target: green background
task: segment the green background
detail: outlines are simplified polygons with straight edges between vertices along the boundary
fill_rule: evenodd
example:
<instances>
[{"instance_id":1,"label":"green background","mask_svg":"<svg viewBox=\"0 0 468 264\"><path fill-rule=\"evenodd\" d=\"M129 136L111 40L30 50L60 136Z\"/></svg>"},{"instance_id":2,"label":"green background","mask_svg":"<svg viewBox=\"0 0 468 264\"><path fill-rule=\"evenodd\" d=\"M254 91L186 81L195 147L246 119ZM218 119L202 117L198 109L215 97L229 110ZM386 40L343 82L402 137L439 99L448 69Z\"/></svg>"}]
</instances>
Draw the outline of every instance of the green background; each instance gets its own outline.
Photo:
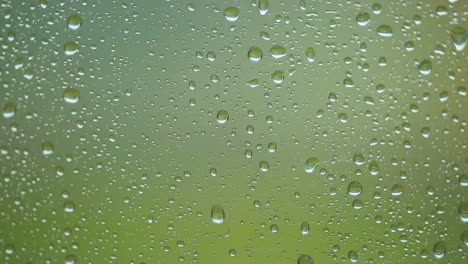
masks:
<instances>
[{"instance_id":1,"label":"green background","mask_svg":"<svg viewBox=\"0 0 468 264\"><path fill-rule=\"evenodd\" d=\"M12 118L1 117L0 155L0 263L63 263L75 256L78 263L296 263L301 254L310 255L316 263L349 263L349 252L356 251L360 263L466 263L467 259L467 222L460 216L468 212L467 164L467 49L456 51L449 31L456 25L468 28L468 1L270 1L267 15L260 15L257 1L109 1L25 1L1 0L0 103L17 107ZM224 207L225 221L220 225L212 223L209 213L215 204ZM70 87L80 90L79 103L65 103L63 91ZM238 21L228 22L222 12L232 5L240 10ZM260 62L251 62L246 54L253 45L264 51ZM362 185L362 194L355 198L347 193L348 184L355 180ZM78 43L80 52L70 57L64 54L64 44L70 41ZM75 31L66 26L68 16L79 15L83 24ZM268 52L273 45L286 47L286 57L275 59ZM418 63L425 59L432 61L432 72L428 75L419 74ZM304 172L305 161L312 157L320 161L313 173ZM442 259L434 258L433 247L442 241L447 251ZM377 33L379 25L390 25L394 34L384 38ZM356 21L357 14L370 13L370 24L361 27ZM229 112L229 120L222 125L215 119L220 109ZM283 83L273 83L271 75L279 69L285 74ZM42 143L50 142L54 147L53 155L42 155ZM316 50L315 62L309 62L304 53L310 46ZM359 167L352 161L355 154L362 153L365 163ZM394 196L391 189L398 184L403 187L403 195ZM310 234L301 235L301 223L309 222ZM370 174L370 163L378 164L378 175ZM259 166L264 160L270 168L264 173ZM349 89L343 83L348 77L355 85ZM352 208L356 199L362 201L362 209ZM278 145L274 153L268 150L270 142ZM424 127L431 131L427 138L421 134ZM256 89L246 83L257 78ZM73 203L73 213L63 209ZM271 231L272 224L279 227L277 234ZM411 40L414 50L404 48ZM253 154L250 159L244 154L250 150ZM32 70L33 78L25 78Z\"/></svg>"}]
</instances>

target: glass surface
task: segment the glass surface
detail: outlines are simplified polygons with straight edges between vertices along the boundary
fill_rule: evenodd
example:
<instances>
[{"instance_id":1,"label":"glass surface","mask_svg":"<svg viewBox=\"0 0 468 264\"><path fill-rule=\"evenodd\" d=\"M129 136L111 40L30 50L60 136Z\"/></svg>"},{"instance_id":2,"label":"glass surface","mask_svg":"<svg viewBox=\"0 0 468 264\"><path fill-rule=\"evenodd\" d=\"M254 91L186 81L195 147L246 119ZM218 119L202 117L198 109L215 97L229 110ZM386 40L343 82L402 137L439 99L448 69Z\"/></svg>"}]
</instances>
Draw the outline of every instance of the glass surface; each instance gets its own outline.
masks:
<instances>
[{"instance_id":1,"label":"glass surface","mask_svg":"<svg viewBox=\"0 0 468 264\"><path fill-rule=\"evenodd\" d=\"M415 1L209 0L184 1L168 0L36 0L32 1L0 0L0 106L2 110L0 140L0 263L293 263L468 263L468 137L466 133L468 112L468 0Z\"/></svg>"}]
</instances>

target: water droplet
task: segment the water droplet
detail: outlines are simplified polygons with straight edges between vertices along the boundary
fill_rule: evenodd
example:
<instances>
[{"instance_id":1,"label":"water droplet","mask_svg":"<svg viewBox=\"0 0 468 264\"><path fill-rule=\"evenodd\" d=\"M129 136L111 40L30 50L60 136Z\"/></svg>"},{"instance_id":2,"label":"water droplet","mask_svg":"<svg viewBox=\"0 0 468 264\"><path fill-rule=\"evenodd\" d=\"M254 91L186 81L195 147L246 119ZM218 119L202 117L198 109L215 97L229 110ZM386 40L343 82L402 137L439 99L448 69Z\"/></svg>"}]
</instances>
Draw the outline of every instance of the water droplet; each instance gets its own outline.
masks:
<instances>
[{"instance_id":1,"label":"water droplet","mask_svg":"<svg viewBox=\"0 0 468 264\"><path fill-rule=\"evenodd\" d=\"M42 151L43 155L50 155L54 153L54 147L52 143L45 141L47 142L43 142L42 147Z\"/></svg>"},{"instance_id":2,"label":"water droplet","mask_svg":"<svg viewBox=\"0 0 468 264\"><path fill-rule=\"evenodd\" d=\"M370 23L371 18L369 13L363 12L364 13L359 13L356 17L356 22L361 26L365 26Z\"/></svg>"},{"instance_id":3,"label":"water droplet","mask_svg":"<svg viewBox=\"0 0 468 264\"><path fill-rule=\"evenodd\" d=\"M67 20L67 24L70 29L75 30L79 29L82 23L82 20L80 16L76 15L70 15Z\"/></svg>"},{"instance_id":4,"label":"water droplet","mask_svg":"<svg viewBox=\"0 0 468 264\"><path fill-rule=\"evenodd\" d=\"M263 56L263 52L262 51L259 47L254 46L250 48L248 52L248 58L253 62L257 62L261 60Z\"/></svg>"},{"instance_id":5,"label":"water droplet","mask_svg":"<svg viewBox=\"0 0 468 264\"><path fill-rule=\"evenodd\" d=\"M8 244L10 243L6 244L5 244L4 248L5 252L7 255L11 255L14 254L15 250L15 248L13 244Z\"/></svg>"},{"instance_id":6,"label":"water droplet","mask_svg":"<svg viewBox=\"0 0 468 264\"><path fill-rule=\"evenodd\" d=\"M306 57L309 62L314 62L316 58L316 52L314 48L312 47L308 47L310 48L307 48L305 53L306 55Z\"/></svg>"},{"instance_id":7,"label":"water droplet","mask_svg":"<svg viewBox=\"0 0 468 264\"><path fill-rule=\"evenodd\" d=\"M352 196L359 196L362 192L362 186L359 182L355 181L349 183L348 188L348 194Z\"/></svg>"},{"instance_id":8,"label":"water droplet","mask_svg":"<svg viewBox=\"0 0 468 264\"><path fill-rule=\"evenodd\" d=\"M350 261L354 263L358 262L359 258L358 259L358 255L355 251L351 251L348 253L348 257Z\"/></svg>"},{"instance_id":9,"label":"water droplet","mask_svg":"<svg viewBox=\"0 0 468 264\"><path fill-rule=\"evenodd\" d=\"M266 15L268 13L269 9L269 4L268 0L259 0L258 2L258 6L260 14L262 15Z\"/></svg>"},{"instance_id":10,"label":"water droplet","mask_svg":"<svg viewBox=\"0 0 468 264\"><path fill-rule=\"evenodd\" d=\"M281 70L277 70L274 72L273 73L271 77L274 83L279 84L283 82L284 80L284 72Z\"/></svg>"},{"instance_id":11,"label":"water droplet","mask_svg":"<svg viewBox=\"0 0 468 264\"><path fill-rule=\"evenodd\" d=\"M214 205L211 209L211 219L213 223L217 224L221 224L224 222L225 218L225 213L223 208L219 205Z\"/></svg>"},{"instance_id":12,"label":"water droplet","mask_svg":"<svg viewBox=\"0 0 468 264\"><path fill-rule=\"evenodd\" d=\"M377 28L377 32L379 36L384 37L392 37L393 33L392 28L388 25L383 24L385 25L381 25Z\"/></svg>"},{"instance_id":13,"label":"water droplet","mask_svg":"<svg viewBox=\"0 0 468 264\"><path fill-rule=\"evenodd\" d=\"M268 144L268 148L267 146L269 152L271 153L276 152L277 146L278 145L274 142L272 142Z\"/></svg>"},{"instance_id":14,"label":"water droplet","mask_svg":"<svg viewBox=\"0 0 468 264\"><path fill-rule=\"evenodd\" d=\"M301 225L301 233L302 235L306 235L310 233L310 226L308 222L303 222Z\"/></svg>"},{"instance_id":15,"label":"water droplet","mask_svg":"<svg viewBox=\"0 0 468 264\"><path fill-rule=\"evenodd\" d=\"M312 173L315 169L319 163L319 161L316 157L312 157L308 159L307 159L305 163L305 172L310 173Z\"/></svg>"},{"instance_id":16,"label":"water droplet","mask_svg":"<svg viewBox=\"0 0 468 264\"><path fill-rule=\"evenodd\" d=\"M275 45L271 47L269 51L272 57L276 59L282 58L282 57L286 56L286 48L282 46L278 45Z\"/></svg>"},{"instance_id":17,"label":"water droplet","mask_svg":"<svg viewBox=\"0 0 468 264\"><path fill-rule=\"evenodd\" d=\"M270 229L272 233L276 233L279 232L279 228L278 225L274 224L273 223L270 227Z\"/></svg>"},{"instance_id":18,"label":"water droplet","mask_svg":"<svg viewBox=\"0 0 468 264\"><path fill-rule=\"evenodd\" d=\"M461 236L461 239L465 246L468 246L468 231L464 231Z\"/></svg>"},{"instance_id":19,"label":"water droplet","mask_svg":"<svg viewBox=\"0 0 468 264\"><path fill-rule=\"evenodd\" d=\"M446 252L446 248L444 243L440 241L436 243L433 248L433 252L434 256L436 259L440 259L444 257Z\"/></svg>"},{"instance_id":20,"label":"water droplet","mask_svg":"<svg viewBox=\"0 0 468 264\"><path fill-rule=\"evenodd\" d=\"M404 190L403 186L399 184L395 184L391 189L391 192L392 196L398 196L402 195Z\"/></svg>"},{"instance_id":21,"label":"water droplet","mask_svg":"<svg viewBox=\"0 0 468 264\"><path fill-rule=\"evenodd\" d=\"M217 114L217 122L220 124L224 124L228 121L229 117L229 113L228 112L224 110L220 110Z\"/></svg>"},{"instance_id":22,"label":"water droplet","mask_svg":"<svg viewBox=\"0 0 468 264\"><path fill-rule=\"evenodd\" d=\"M357 199L353 201L352 206L353 208L359 210L360 208L361 210L363 206L363 202L359 199Z\"/></svg>"},{"instance_id":23,"label":"water droplet","mask_svg":"<svg viewBox=\"0 0 468 264\"><path fill-rule=\"evenodd\" d=\"M381 4L377 3L376 3L372 5L372 10L374 14L380 14L382 9L382 8Z\"/></svg>"},{"instance_id":24,"label":"water droplet","mask_svg":"<svg viewBox=\"0 0 468 264\"><path fill-rule=\"evenodd\" d=\"M463 223L467 223L468 221L468 202L466 203L465 203L459 207L459 214L460 218Z\"/></svg>"},{"instance_id":25,"label":"water droplet","mask_svg":"<svg viewBox=\"0 0 468 264\"><path fill-rule=\"evenodd\" d=\"M353 161L356 165L360 166L364 164L365 162L364 156L360 153L355 153L353 156Z\"/></svg>"},{"instance_id":26,"label":"water droplet","mask_svg":"<svg viewBox=\"0 0 468 264\"><path fill-rule=\"evenodd\" d=\"M344 86L347 88L352 88L354 87L354 83L352 79L350 78L345 78L343 81Z\"/></svg>"},{"instance_id":27,"label":"water droplet","mask_svg":"<svg viewBox=\"0 0 468 264\"><path fill-rule=\"evenodd\" d=\"M65 55L70 56L74 55L79 52L79 45L75 42L68 42L64 44L64 49Z\"/></svg>"},{"instance_id":28,"label":"water droplet","mask_svg":"<svg viewBox=\"0 0 468 264\"><path fill-rule=\"evenodd\" d=\"M418 68L419 72L423 75L429 75L432 71L432 62L429 60L425 59L419 63Z\"/></svg>"},{"instance_id":29,"label":"water droplet","mask_svg":"<svg viewBox=\"0 0 468 264\"><path fill-rule=\"evenodd\" d=\"M66 264L76 264L77 262L77 257L75 256L76 255L70 254L66 256L64 261L65 263Z\"/></svg>"},{"instance_id":30,"label":"water droplet","mask_svg":"<svg viewBox=\"0 0 468 264\"><path fill-rule=\"evenodd\" d=\"M229 255L233 257L237 255L235 254L237 254L235 249L230 249L229 251Z\"/></svg>"},{"instance_id":31,"label":"water droplet","mask_svg":"<svg viewBox=\"0 0 468 264\"><path fill-rule=\"evenodd\" d=\"M315 264L315 263L312 257L308 255L303 254L301 255L300 255L297 261L297 264Z\"/></svg>"},{"instance_id":32,"label":"water droplet","mask_svg":"<svg viewBox=\"0 0 468 264\"><path fill-rule=\"evenodd\" d=\"M374 175L374 176L379 174L379 167L377 162L376 161L372 161L369 165L369 170L372 175Z\"/></svg>"},{"instance_id":33,"label":"water droplet","mask_svg":"<svg viewBox=\"0 0 468 264\"><path fill-rule=\"evenodd\" d=\"M460 186L464 187L468 187L468 174L463 175L461 176L459 181L460 185Z\"/></svg>"},{"instance_id":34,"label":"water droplet","mask_svg":"<svg viewBox=\"0 0 468 264\"><path fill-rule=\"evenodd\" d=\"M10 102L9 102L7 103L6 103L3 109L3 117L6 118L12 118L16 113L16 105Z\"/></svg>"},{"instance_id":35,"label":"water droplet","mask_svg":"<svg viewBox=\"0 0 468 264\"><path fill-rule=\"evenodd\" d=\"M463 51L468 41L468 33L463 27L459 26L455 26L450 30L452 40L455 47L457 51Z\"/></svg>"},{"instance_id":36,"label":"water droplet","mask_svg":"<svg viewBox=\"0 0 468 264\"><path fill-rule=\"evenodd\" d=\"M177 247L182 248L185 246L185 242L180 240L178 241L177 241L176 245L177 243Z\"/></svg>"},{"instance_id":37,"label":"water droplet","mask_svg":"<svg viewBox=\"0 0 468 264\"><path fill-rule=\"evenodd\" d=\"M65 102L73 104L78 102L80 97L80 92L78 89L74 88L66 88L63 93L63 98L65 101Z\"/></svg>"},{"instance_id":38,"label":"water droplet","mask_svg":"<svg viewBox=\"0 0 468 264\"><path fill-rule=\"evenodd\" d=\"M263 172L267 172L269 169L269 163L266 161L260 161L259 166L260 170Z\"/></svg>"},{"instance_id":39,"label":"water droplet","mask_svg":"<svg viewBox=\"0 0 468 264\"><path fill-rule=\"evenodd\" d=\"M224 11L224 15L227 21L232 22L234 22L238 20L240 11L239 10L238 8L234 7L230 6L232 7L227 7Z\"/></svg>"},{"instance_id":40,"label":"water droplet","mask_svg":"<svg viewBox=\"0 0 468 264\"><path fill-rule=\"evenodd\" d=\"M64 204L64 211L68 213L71 213L75 211L75 204L71 201L65 201Z\"/></svg>"}]
</instances>

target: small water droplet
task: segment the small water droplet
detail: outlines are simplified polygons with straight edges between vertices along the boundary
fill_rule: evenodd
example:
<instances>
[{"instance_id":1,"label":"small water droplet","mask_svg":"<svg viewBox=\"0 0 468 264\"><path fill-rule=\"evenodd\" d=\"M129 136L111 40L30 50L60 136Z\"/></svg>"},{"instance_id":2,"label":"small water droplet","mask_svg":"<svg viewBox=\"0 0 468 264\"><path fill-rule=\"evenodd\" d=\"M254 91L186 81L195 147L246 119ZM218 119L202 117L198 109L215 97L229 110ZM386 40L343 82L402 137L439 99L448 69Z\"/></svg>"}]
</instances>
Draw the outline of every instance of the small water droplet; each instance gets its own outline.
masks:
<instances>
[{"instance_id":1,"label":"small water droplet","mask_svg":"<svg viewBox=\"0 0 468 264\"><path fill-rule=\"evenodd\" d=\"M316 58L316 52L314 48L312 47L310 47L306 49L305 53L306 57L309 62L314 62Z\"/></svg>"},{"instance_id":2,"label":"small water droplet","mask_svg":"<svg viewBox=\"0 0 468 264\"><path fill-rule=\"evenodd\" d=\"M303 222L301 225L301 233L302 235L306 235L310 233L310 226L308 222Z\"/></svg>"}]
</instances>

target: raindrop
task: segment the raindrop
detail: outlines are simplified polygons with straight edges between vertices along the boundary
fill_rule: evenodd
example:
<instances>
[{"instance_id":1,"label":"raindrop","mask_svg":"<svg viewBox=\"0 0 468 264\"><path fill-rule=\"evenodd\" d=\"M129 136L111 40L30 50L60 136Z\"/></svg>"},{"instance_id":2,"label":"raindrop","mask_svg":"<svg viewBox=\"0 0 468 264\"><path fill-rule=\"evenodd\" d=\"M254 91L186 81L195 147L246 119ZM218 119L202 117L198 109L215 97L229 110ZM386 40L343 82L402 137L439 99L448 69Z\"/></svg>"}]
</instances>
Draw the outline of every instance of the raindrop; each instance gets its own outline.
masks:
<instances>
[{"instance_id":1,"label":"raindrop","mask_svg":"<svg viewBox=\"0 0 468 264\"><path fill-rule=\"evenodd\" d=\"M451 30L450 32L453 43L457 51L463 51L468 41L468 33L463 27L459 26L454 26Z\"/></svg>"},{"instance_id":2,"label":"raindrop","mask_svg":"<svg viewBox=\"0 0 468 264\"><path fill-rule=\"evenodd\" d=\"M78 102L80 97L80 92L78 89L74 88L66 88L63 93L63 97L64 101L68 103L73 104Z\"/></svg>"},{"instance_id":3,"label":"raindrop","mask_svg":"<svg viewBox=\"0 0 468 264\"><path fill-rule=\"evenodd\" d=\"M431 61L426 59L426 60L421 61L418 66L418 68L419 72L423 75L429 75L432 71L432 63Z\"/></svg>"},{"instance_id":4,"label":"raindrop","mask_svg":"<svg viewBox=\"0 0 468 264\"><path fill-rule=\"evenodd\" d=\"M316 58L314 57L316 57L316 53L314 48L312 47L308 47L310 48L307 48L305 53L306 55L307 60L310 62L314 62Z\"/></svg>"},{"instance_id":5,"label":"raindrop","mask_svg":"<svg viewBox=\"0 0 468 264\"><path fill-rule=\"evenodd\" d=\"M262 15L266 15L268 13L269 9L269 4L268 0L259 0L258 2L258 6L260 14Z\"/></svg>"},{"instance_id":6,"label":"raindrop","mask_svg":"<svg viewBox=\"0 0 468 264\"><path fill-rule=\"evenodd\" d=\"M377 162L376 161L372 161L369 165L369 170L372 175L374 175L374 176L379 174L379 167Z\"/></svg>"},{"instance_id":7,"label":"raindrop","mask_svg":"<svg viewBox=\"0 0 468 264\"><path fill-rule=\"evenodd\" d=\"M306 235L310 233L310 227L308 222L303 222L301 225L301 233L302 235Z\"/></svg>"},{"instance_id":8,"label":"raindrop","mask_svg":"<svg viewBox=\"0 0 468 264\"><path fill-rule=\"evenodd\" d=\"M282 57L286 56L286 48L282 46L278 45L275 45L271 47L269 51L272 57L276 59L282 58Z\"/></svg>"},{"instance_id":9,"label":"raindrop","mask_svg":"<svg viewBox=\"0 0 468 264\"><path fill-rule=\"evenodd\" d=\"M54 147L52 143L45 141L47 142L43 142L42 147L42 151L43 155L50 155L54 153Z\"/></svg>"},{"instance_id":10,"label":"raindrop","mask_svg":"<svg viewBox=\"0 0 468 264\"><path fill-rule=\"evenodd\" d=\"M219 205L214 205L211 209L211 219L213 223L217 224L221 224L224 222L225 218L225 213L223 208Z\"/></svg>"},{"instance_id":11,"label":"raindrop","mask_svg":"<svg viewBox=\"0 0 468 264\"><path fill-rule=\"evenodd\" d=\"M269 163L266 161L260 161L259 166L260 170L263 172L267 172L269 169Z\"/></svg>"},{"instance_id":12,"label":"raindrop","mask_svg":"<svg viewBox=\"0 0 468 264\"><path fill-rule=\"evenodd\" d=\"M80 16L76 15L70 15L67 20L67 24L70 29L75 30L79 29L82 23L82 20Z\"/></svg>"},{"instance_id":13,"label":"raindrop","mask_svg":"<svg viewBox=\"0 0 468 264\"><path fill-rule=\"evenodd\" d=\"M354 181L350 183L349 182L348 188L347 190L349 195L354 196L359 196L362 192L362 186L359 182Z\"/></svg>"},{"instance_id":14,"label":"raindrop","mask_svg":"<svg viewBox=\"0 0 468 264\"><path fill-rule=\"evenodd\" d=\"M297 261L297 264L315 264L315 263L311 256L303 254L301 255L300 255Z\"/></svg>"},{"instance_id":15,"label":"raindrop","mask_svg":"<svg viewBox=\"0 0 468 264\"><path fill-rule=\"evenodd\" d=\"M354 263L358 262L358 255L355 251L351 251L348 253L348 257L350 261Z\"/></svg>"},{"instance_id":16,"label":"raindrop","mask_svg":"<svg viewBox=\"0 0 468 264\"><path fill-rule=\"evenodd\" d=\"M254 46L250 48L248 52L248 58L253 62L259 62L262 58L263 57L263 53L261 49L258 47Z\"/></svg>"},{"instance_id":17,"label":"raindrop","mask_svg":"<svg viewBox=\"0 0 468 264\"><path fill-rule=\"evenodd\" d=\"M227 21L232 22L234 22L238 20L240 11L239 10L238 8L234 7L230 6L232 7L227 7L224 11L224 15Z\"/></svg>"},{"instance_id":18,"label":"raindrop","mask_svg":"<svg viewBox=\"0 0 468 264\"><path fill-rule=\"evenodd\" d=\"M371 18L369 13L363 12L365 13L359 13L356 17L356 22L361 26L367 26L365 25L369 24Z\"/></svg>"},{"instance_id":19,"label":"raindrop","mask_svg":"<svg viewBox=\"0 0 468 264\"><path fill-rule=\"evenodd\" d=\"M217 114L217 122L220 124L224 124L228 121L229 117L229 113L228 112L224 110L220 110Z\"/></svg>"},{"instance_id":20,"label":"raindrop","mask_svg":"<svg viewBox=\"0 0 468 264\"><path fill-rule=\"evenodd\" d=\"M6 118L12 118L16 113L16 105L10 102L9 102L7 103L6 103L3 109L3 117Z\"/></svg>"},{"instance_id":21,"label":"raindrop","mask_svg":"<svg viewBox=\"0 0 468 264\"><path fill-rule=\"evenodd\" d=\"M459 207L459 214L460 218L463 223L467 223L468 221L468 202L463 204Z\"/></svg>"},{"instance_id":22,"label":"raindrop","mask_svg":"<svg viewBox=\"0 0 468 264\"><path fill-rule=\"evenodd\" d=\"M312 157L308 159L307 159L305 163L305 172L310 173L312 173L315 169L319 163L319 161L316 157Z\"/></svg>"},{"instance_id":23,"label":"raindrop","mask_svg":"<svg viewBox=\"0 0 468 264\"><path fill-rule=\"evenodd\" d=\"M446 252L446 248L444 243L440 241L436 243L433 248L433 252L434 256L436 259L440 259L444 257Z\"/></svg>"},{"instance_id":24,"label":"raindrop","mask_svg":"<svg viewBox=\"0 0 468 264\"><path fill-rule=\"evenodd\" d=\"M380 25L377 29L377 33L382 37L392 37L393 33L392 28L388 25Z\"/></svg>"},{"instance_id":25,"label":"raindrop","mask_svg":"<svg viewBox=\"0 0 468 264\"><path fill-rule=\"evenodd\" d=\"M70 56L74 55L79 52L79 45L75 42L68 42L64 44L64 49L65 55Z\"/></svg>"}]
</instances>

